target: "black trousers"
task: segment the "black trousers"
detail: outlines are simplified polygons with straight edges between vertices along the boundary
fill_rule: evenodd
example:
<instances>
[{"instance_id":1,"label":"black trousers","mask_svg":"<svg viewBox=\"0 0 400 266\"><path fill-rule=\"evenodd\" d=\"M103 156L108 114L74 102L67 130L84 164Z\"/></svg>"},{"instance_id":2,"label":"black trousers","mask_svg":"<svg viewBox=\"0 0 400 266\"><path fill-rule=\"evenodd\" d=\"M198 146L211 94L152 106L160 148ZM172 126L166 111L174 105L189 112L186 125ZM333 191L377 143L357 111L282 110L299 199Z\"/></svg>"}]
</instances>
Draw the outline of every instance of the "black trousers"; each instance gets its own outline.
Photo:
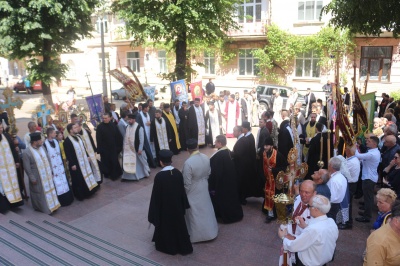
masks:
<instances>
[{"instance_id":1,"label":"black trousers","mask_svg":"<svg viewBox=\"0 0 400 266\"><path fill-rule=\"evenodd\" d=\"M297 251L295 254L296 264L293 266L307 266L305 265L301 262L301 261L298 256L298 255ZM325 266L326 266L326 264L322 265Z\"/></svg>"},{"instance_id":2,"label":"black trousers","mask_svg":"<svg viewBox=\"0 0 400 266\"><path fill-rule=\"evenodd\" d=\"M364 214L364 218L369 219L371 219L372 215L372 210L374 203L374 191L376 183L369 179L367 179L362 181L362 187L364 198L364 205L365 209Z\"/></svg>"},{"instance_id":3,"label":"black trousers","mask_svg":"<svg viewBox=\"0 0 400 266\"><path fill-rule=\"evenodd\" d=\"M352 201L355 194L357 190L357 182L354 183L348 183L349 189L349 222L347 222L351 224L353 221L353 214L352 216L353 205Z\"/></svg>"},{"instance_id":4,"label":"black trousers","mask_svg":"<svg viewBox=\"0 0 400 266\"><path fill-rule=\"evenodd\" d=\"M327 213L327 217L332 218L335 222L336 224L336 217L338 213L340 210L340 203L331 203L331 208L329 212Z\"/></svg>"}]
</instances>

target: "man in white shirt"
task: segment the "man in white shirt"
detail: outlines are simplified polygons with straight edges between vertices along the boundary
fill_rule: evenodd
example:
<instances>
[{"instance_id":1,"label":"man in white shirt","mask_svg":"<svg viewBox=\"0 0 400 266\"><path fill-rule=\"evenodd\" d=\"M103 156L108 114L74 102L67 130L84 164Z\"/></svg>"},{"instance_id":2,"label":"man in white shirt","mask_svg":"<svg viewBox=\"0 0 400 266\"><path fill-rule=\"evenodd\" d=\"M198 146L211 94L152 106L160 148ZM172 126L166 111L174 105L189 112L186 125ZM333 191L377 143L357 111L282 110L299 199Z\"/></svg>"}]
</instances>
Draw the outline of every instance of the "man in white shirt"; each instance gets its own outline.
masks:
<instances>
[{"instance_id":1,"label":"man in white shirt","mask_svg":"<svg viewBox=\"0 0 400 266\"><path fill-rule=\"evenodd\" d=\"M328 199L321 195L316 195L311 198L310 202L307 206L310 211L310 214L312 218L307 225L301 217L297 217L300 227L304 228L300 235L296 236L288 234L286 230L279 229L278 234L283 241L283 248L291 252L296 252L296 266L309 265L323 265L332 260L338 237L338 229L335 222L325 214L329 212L331 205Z\"/></svg>"},{"instance_id":2,"label":"man in white shirt","mask_svg":"<svg viewBox=\"0 0 400 266\"><path fill-rule=\"evenodd\" d=\"M352 209L353 207L352 200L356 192L357 188L357 184L361 168L361 166L360 162L356 156L355 158L355 154L356 148L355 146L351 147L347 147L345 153L346 151L346 163L350 174L348 179L347 179L349 190L349 219L348 223L344 224L340 224L338 225L339 229L348 229L352 227L353 218L352 217Z\"/></svg>"},{"instance_id":3,"label":"man in white shirt","mask_svg":"<svg viewBox=\"0 0 400 266\"><path fill-rule=\"evenodd\" d=\"M340 209L340 204L344 199L347 187L347 180L344 176L340 171L342 162L339 158L334 157L329 160L328 166L328 170L330 178L327 184L331 192L331 197L330 201L331 205L330 211L327 214L327 216L335 220L336 220L336 216Z\"/></svg>"},{"instance_id":4,"label":"man in white shirt","mask_svg":"<svg viewBox=\"0 0 400 266\"><path fill-rule=\"evenodd\" d=\"M378 179L378 174L377 169L380 162L381 156L380 152L378 148L379 141L378 137L372 135L366 138L366 145L368 149L367 153L359 153L357 143L357 149L355 155L362 163L362 187L364 198L364 204L365 210L362 216L354 219L357 221L366 223L370 222L373 207L374 203L374 191L375 185Z\"/></svg>"}]
</instances>

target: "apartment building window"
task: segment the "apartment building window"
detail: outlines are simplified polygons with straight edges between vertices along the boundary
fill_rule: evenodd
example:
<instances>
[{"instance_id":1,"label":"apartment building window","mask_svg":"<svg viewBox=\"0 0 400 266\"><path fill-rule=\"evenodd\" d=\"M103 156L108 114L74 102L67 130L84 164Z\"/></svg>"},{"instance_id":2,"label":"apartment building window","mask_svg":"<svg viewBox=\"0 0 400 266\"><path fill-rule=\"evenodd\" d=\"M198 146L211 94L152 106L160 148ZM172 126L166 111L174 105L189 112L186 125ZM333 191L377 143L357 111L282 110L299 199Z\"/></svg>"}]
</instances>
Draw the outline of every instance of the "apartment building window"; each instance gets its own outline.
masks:
<instances>
[{"instance_id":1,"label":"apartment building window","mask_svg":"<svg viewBox=\"0 0 400 266\"><path fill-rule=\"evenodd\" d=\"M204 60L205 70L205 74L215 74L215 56L214 52L209 52L205 51L204 54Z\"/></svg>"},{"instance_id":2,"label":"apartment building window","mask_svg":"<svg viewBox=\"0 0 400 266\"><path fill-rule=\"evenodd\" d=\"M392 46L373 47L367 46L366 47L362 47L361 52L360 77L361 80L365 80L369 73L369 80L378 81L390 81L391 60L392 56Z\"/></svg>"},{"instance_id":3,"label":"apartment building window","mask_svg":"<svg viewBox=\"0 0 400 266\"><path fill-rule=\"evenodd\" d=\"M105 59L105 67L107 73L109 70L110 65L109 64L109 53L105 53L104 55ZM100 52L98 55L99 67L99 71L102 72L102 55Z\"/></svg>"},{"instance_id":4,"label":"apartment building window","mask_svg":"<svg viewBox=\"0 0 400 266\"><path fill-rule=\"evenodd\" d=\"M258 75L259 71L258 66L257 68L258 59L254 58L253 55L253 49L239 49L239 75L244 75L253 76Z\"/></svg>"},{"instance_id":5,"label":"apartment building window","mask_svg":"<svg viewBox=\"0 0 400 266\"><path fill-rule=\"evenodd\" d=\"M76 68L75 64L73 60L68 60L67 64L68 66L68 78L73 79L77 78L76 77Z\"/></svg>"},{"instance_id":6,"label":"apartment building window","mask_svg":"<svg viewBox=\"0 0 400 266\"><path fill-rule=\"evenodd\" d=\"M103 31L104 33L108 33L108 21L107 17L109 16L106 15L102 18L99 17L96 22L95 28L98 33L100 34L101 32L101 24L103 24Z\"/></svg>"},{"instance_id":7,"label":"apartment building window","mask_svg":"<svg viewBox=\"0 0 400 266\"><path fill-rule=\"evenodd\" d=\"M311 0L313 1L298 1L298 20L304 21L317 20L319 19L320 15L323 5L323 1L319 0L320 1Z\"/></svg>"},{"instance_id":8,"label":"apartment building window","mask_svg":"<svg viewBox=\"0 0 400 266\"><path fill-rule=\"evenodd\" d=\"M243 1L239 6L239 22L241 23L245 23L243 22L249 23L260 22L261 20L261 15L262 1L260 0L241 0Z\"/></svg>"},{"instance_id":9,"label":"apartment building window","mask_svg":"<svg viewBox=\"0 0 400 266\"><path fill-rule=\"evenodd\" d=\"M298 77L318 78L320 75L320 68L318 64L320 60L317 52L313 51L309 51L304 53L299 54L296 58L296 67L295 76Z\"/></svg>"},{"instance_id":10,"label":"apartment building window","mask_svg":"<svg viewBox=\"0 0 400 266\"><path fill-rule=\"evenodd\" d=\"M166 73L167 71L167 64L166 51L164 50L160 51L158 51L158 55L159 69L160 73Z\"/></svg>"},{"instance_id":11,"label":"apartment building window","mask_svg":"<svg viewBox=\"0 0 400 266\"><path fill-rule=\"evenodd\" d=\"M139 52L128 52L127 55L127 63L130 68L135 72L140 72L140 61Z\"/></svg>"}]
</instances>

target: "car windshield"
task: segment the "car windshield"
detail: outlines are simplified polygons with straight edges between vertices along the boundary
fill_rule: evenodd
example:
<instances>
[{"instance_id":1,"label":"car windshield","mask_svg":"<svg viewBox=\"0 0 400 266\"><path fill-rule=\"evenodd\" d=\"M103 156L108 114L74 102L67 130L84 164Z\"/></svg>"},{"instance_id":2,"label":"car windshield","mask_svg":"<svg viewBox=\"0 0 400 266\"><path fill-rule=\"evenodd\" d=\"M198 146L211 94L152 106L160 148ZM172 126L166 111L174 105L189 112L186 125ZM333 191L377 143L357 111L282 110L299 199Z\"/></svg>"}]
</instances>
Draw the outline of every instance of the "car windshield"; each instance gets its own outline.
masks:
<instances>
[{"instance_id":1,"label":"car windshield","mask_svg":"<svg viewBox=\"0 0 400 266\"><path fill-rule=\"evenodd\" d=\"M262 86L258 86L256 90L257 92L262 93L263 93L264 87Z\"/></svg>"}]
</instances>

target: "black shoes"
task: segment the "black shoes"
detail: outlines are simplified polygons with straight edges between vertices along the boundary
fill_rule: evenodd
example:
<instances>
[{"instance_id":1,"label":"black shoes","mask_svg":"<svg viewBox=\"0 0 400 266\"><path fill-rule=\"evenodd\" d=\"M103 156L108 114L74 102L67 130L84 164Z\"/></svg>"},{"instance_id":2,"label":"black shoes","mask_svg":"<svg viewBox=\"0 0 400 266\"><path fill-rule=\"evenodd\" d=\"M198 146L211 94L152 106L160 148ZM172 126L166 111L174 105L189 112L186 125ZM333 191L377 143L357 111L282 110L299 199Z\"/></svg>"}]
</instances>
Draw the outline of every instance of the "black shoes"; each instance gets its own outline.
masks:
<instances>
[{"instance_id":1,"label":"black shoes","mask_svg":"<svg viewBox=\"0 0 400 266\"><path fill-rule=\"evenodd\" d=\"M276 217L266 216L265 223L269 224L270 223L274 220L276 220Z\"/></svg>"},{"instance_id":2,"label":"black shoes","mask_svg":"<svg viewBox=\"0 0 400 266\"><path fill-rule=\"evenodd\" d=\"M338 229L343 230L352 229L352 224L346 223L345 224L341 223L339 224L338 225Z\"/></svg>"},{"instance_id":3,"label":"black shoes","mask_svg":"<svg viewBox=\"0 0 400 266\"><path fill-rule=\"evenodd\" d=\"M364 212L365 208L364 206L363 206L359 206L359 210L363 210Z\"/></svg>"},{"instance_id":4,"label":"black shoes","mask_svg":"<svg viewBox=\"0 0 400 266\"><path fill-rule=\"evenodd\" d=\"M371 220L364 217L358 217L354 219L358 222L367 223L371 222L369 221Z\"/></svg>"}]
</instances>

